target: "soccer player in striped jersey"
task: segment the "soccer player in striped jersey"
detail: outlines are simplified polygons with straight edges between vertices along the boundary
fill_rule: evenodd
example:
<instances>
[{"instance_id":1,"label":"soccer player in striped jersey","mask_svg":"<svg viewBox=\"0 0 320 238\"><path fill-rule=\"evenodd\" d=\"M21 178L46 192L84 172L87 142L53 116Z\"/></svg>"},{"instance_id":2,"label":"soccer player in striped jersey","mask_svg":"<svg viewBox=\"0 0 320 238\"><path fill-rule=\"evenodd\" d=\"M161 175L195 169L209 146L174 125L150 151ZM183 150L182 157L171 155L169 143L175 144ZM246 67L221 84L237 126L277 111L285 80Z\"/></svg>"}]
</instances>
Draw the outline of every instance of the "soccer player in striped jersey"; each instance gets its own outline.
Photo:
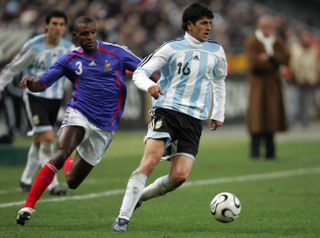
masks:
<instances>
[{"instance_id":1,"label":"soccer player in striped jersey","mask_svg":"<svg viewBox=\"0 0 320 238\"><path fill-rule=\"evenodd\" d=\"M22 88L26 87L32 91L44 91L60 78L65 75L73 84L72 93L72 98L67 105L66 113L60 129L56 152L47 164L39 172L23 207L18 213L17 220L18 224L24 225L25 221L30 219L36 204L56 173L63 167L69 188L76 189L88 175L94 166L100 162L108 147L118 126L124 107L127 93L126 82L126 70L134 72L141 60L125 47L96 40L96 27L95 22L92 18L85 16L75 19L73 35L80 47L64 55L43 75L37 79L30 77L23 79L20 84ZM74 161L67 157L76 149Z\"/></svg>"},{"instance_id":2,"label":"soccer player in striped jersey","mask_svg":"<svg viewBox=\"0 0 320 238\"><path fill-rule=\"evenodd\" d=\"M56 124L59 108L60 108L66 86L66 79L63 78L54 84L44 92L34 92L27 90L23 97L25 104L29 120L32 126L32 130L30 134L33 141L30 147L28 154L27 162L20 180L20 186L24 192L28 192L31 188L32 180L39 167L48 162L54 150L54 125ZM15 57L3 70L0 75L0 92L3 91L4 87L12 81L17 74L23 72L23 77L30 76L37 78L41 75L61 56L74 47L71 42L63 38L67 22L67 17L65 13L57 10L53 10L48 13L45 19L45 33L34 37L26 42L21 50ZM56 176L48 188L51 195L62 195L66 193L66 188L62 187L58 182Z\"/></svg>"},{"instance_id":3,"label":"soccer player in striped jersey","mask_svg":"<svg viewBox=\"0 0 320 238\"><path fill-rule=\"evenodd\" d=\"M183 38L165 43L151 55L145 58L134 73L133 79L137 87L148 92L154 98L151 113L152 119L145 140L145 147L144 154L139 166L132 174L129 179L118 217L112 226L113 231L127 231L129 222L134 210L140 206L142 202L165 194L174 190L183 184L189 176L198 151L199 144L202 128L202 121L209 119L209 127L213 130L223 125L225 108L225 80L227 73L227 65L225 53L222 46L208 39L212 26L213 14L211 10L200 4L195 3L186 8L183 14L183 28L186 32ZM171 168L169 174L162 176L146 187L146 181L162 158L171 160ZM161 77L156 84L149 79L152 73L161 70Z\"/></svg>"}]
</instances>

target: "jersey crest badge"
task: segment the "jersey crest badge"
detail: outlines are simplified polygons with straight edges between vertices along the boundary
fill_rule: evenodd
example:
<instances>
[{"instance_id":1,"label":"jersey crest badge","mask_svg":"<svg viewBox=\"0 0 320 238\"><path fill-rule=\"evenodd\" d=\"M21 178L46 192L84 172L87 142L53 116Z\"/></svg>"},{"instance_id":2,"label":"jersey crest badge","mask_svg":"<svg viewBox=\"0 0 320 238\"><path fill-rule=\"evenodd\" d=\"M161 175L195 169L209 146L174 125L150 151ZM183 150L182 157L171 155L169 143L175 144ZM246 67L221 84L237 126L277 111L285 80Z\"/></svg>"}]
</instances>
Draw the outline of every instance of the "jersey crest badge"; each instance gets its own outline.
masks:
<instances>
[{"instance_id":1,"label":"jersey crest badge","mask_svg":"<svg viewBox=\"0 0 320 238\"><path fill-rule=\"evenodd\" d=\"M105 64L104 68L106 72L112 71L111 70L111 66L109 62L107 61L109 60L105 60Z\"/></svg>"},{"instance_id":2,"label":"jersey crest badge","mask_svg":"<svg viewBox=\"0 0 320 238\"><path fill-rule=\"evenodd\" d=\"M208 66L206 72L205 76L208 80L209 79L211 78L213 74L213 70L212 66Z\"/></svg>"}]
</instances>

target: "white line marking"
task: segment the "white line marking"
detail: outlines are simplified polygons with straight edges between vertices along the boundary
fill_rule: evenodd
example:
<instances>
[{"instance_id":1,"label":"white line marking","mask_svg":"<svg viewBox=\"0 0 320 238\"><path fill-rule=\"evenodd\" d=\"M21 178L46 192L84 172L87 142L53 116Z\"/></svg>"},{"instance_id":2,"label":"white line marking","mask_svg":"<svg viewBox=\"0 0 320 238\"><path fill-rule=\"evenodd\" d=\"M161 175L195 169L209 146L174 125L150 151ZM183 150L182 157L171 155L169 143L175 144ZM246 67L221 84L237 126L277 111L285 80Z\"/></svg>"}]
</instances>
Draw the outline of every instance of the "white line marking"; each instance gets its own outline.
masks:
<instances>
[{"instance_id":1,"label":"white line marking","mask_svg":"<svg viewBox=\"0 0 320 238\"><path fill-rule=\"evenodd\" d=\"M126 179L109 178L91 179L90 178L85 181L86 186L87 185L94 184L102 184L119 183L123 183L127 181ZM22 192L20 187L14 187L16 188L11 188L4 190L0 190L0 195L10 194L17 193L21 194Z\"/></svg>"},{"instance_id":2,"label":"white line marking","mask_svg":"<svg viewBox=\"0 0 320 238\"><path fill-rule=\"evenodd\" d=\"M263 180L282 178L296 176L300 176L310 174L316 174L320 173L320 167L316 168L311 168L292 170L283 171L268 173L247 175L231 177L225 177L205 180L201 180L188 182L183 185L183 187L203 186L215 184L219 184L250 181ZM80 200L93 199L101 197L106 197L110 196L123 194L125 190L123 189L118 189L116 190L112 190L99 193L92 193L84 195L80 195L61 197L38 200L40 201L37 203L46 203L67 201L76 200ZM0 208L6 208L15 206L19 206L23 205L25 201L16 201L18 202L0 203Z\"/></svg>"}]
</instances>

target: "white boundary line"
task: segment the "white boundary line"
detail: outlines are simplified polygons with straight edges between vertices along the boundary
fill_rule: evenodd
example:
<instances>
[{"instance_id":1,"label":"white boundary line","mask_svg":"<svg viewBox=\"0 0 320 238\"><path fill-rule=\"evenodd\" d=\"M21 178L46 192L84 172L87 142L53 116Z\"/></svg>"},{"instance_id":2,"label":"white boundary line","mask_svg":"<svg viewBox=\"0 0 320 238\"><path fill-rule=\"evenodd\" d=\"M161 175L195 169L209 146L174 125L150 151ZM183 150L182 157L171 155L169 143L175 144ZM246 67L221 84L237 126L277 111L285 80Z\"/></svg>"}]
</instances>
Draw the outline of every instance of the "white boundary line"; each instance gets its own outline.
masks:
<instances>
[{"instance_id":1,"label":"white boundary line","mask_svg":"<svg viewBox=\"0 0 320 238\"><path fill-rule=\"evenodd\" d=\"M305 175L310 174L316 174L320 173L320 167L317 168L309 168L293 170L289 170L276 172L257 174L239 176L218 178L205 180L200 180L188 182L183 185L183 187L204 186L208 185L230 183L251 181L264 180L282 178ZM119 189L115 190L112 190L99 193L93 193L82 195L69 196L45 199L41 199L38 203L44 203L59 202L75 200L82 200L93 199L101 197L106 197L110 196L123 194L125 190L123 189ZM6 208L15 206L19 206L23 205L25 201L18 201L16 202L0 203L0 208Z\"/></svg>"}]
</instances>

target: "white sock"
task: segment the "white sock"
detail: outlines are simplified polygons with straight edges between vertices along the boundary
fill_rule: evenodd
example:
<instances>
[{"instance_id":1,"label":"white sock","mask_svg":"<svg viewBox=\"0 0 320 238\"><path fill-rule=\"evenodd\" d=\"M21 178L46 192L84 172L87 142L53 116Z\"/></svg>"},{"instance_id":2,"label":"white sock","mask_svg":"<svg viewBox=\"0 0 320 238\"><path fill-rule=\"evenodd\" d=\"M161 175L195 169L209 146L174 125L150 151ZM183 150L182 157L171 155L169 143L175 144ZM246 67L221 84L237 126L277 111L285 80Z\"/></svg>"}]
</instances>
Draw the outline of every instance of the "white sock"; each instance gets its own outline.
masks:
<instances>
[{"instance_id":1,"label":"white sock","mask_svg":"<svg viewBox=\"0 0 320 238\"><path fill-rule=\"evenodd\" d=\"M40 167L39 158L39 149L36 145L35 143L32 143L29 149L28 154L27 161L23 172L20 181L27 184L32 184L32 181L35 174L39 168Z\"/></svg>"},{"instance_id":2,"label":"white sock","mask_svg":"<svg viewBox=\"0 0 320 238\"><path fill-rule=\"evenodd\" d=\"M147 176L141 173L133 173L129 179L124 197L122 203L120 210L119 216L117 217L122 218L123 218L129 221L131 217L135 207L143 191L147 178Z\"/></svg>"},{"instance_id":3,"label":"white sock","mask_svg":"<svg viewBox=\"0 0 320 238\"><path fill-rule=\"evenodd\" d=\"M40 146L39 151L39 155L41 166L42 167L50 160L53 154L54 150L54 144L50 143L41 143ZM48 190L50 190L54 187L58 185L59 185L58 179L57 178L57 174L56 174L53 179L51 183L48 187Z\"/></svg>"},{"instance_id":4,"label":"white sock","mask_svg":"<svg viewBox=\"0 0 320 238\"><path fill-rule=\"evenodd\" d=\"M169 182L169 175L165 175L156 179L153 183L149 184L148 186L144 188L143 192L140 198L141 201L146 201L153 198L164 195L168 192L173 190L174 189L170 189Z\"/></svg>"}]
</instances>

